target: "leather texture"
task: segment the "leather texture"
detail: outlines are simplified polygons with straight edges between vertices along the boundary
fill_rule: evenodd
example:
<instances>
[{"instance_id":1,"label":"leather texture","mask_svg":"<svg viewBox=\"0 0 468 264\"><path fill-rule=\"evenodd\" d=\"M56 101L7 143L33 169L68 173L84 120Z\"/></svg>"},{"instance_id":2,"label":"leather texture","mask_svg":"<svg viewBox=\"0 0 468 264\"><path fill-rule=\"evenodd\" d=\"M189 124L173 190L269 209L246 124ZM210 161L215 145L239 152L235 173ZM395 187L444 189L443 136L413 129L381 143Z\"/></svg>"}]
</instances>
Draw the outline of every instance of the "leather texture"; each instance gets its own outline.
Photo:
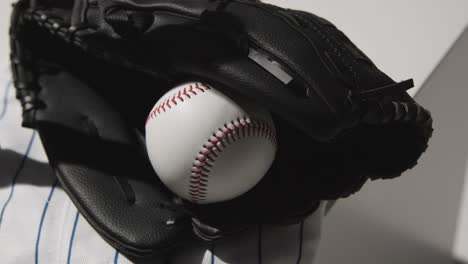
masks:
<instances>
[{"instance_id":1,"label":"leather texture","mask_svg":"<svg viewBox=\"0 0 468 264\"><path fill-rule=\"evenodd\" d=\"M171 202L169 193L161 183L155 179L154 173L135 131L130 130L117 112L107 103L95 95L93 90L66 72L42 76L39 80L40 85L47 88L42 91L42 98L47 101L47 109L37 113L37 120L44 120L37 127L51 164L55 168L63 186L86 219L92 219L91 224L112 244L118 248L123 246L138 255L152 255L154 250L162 252L169 250L184 240L193 240L189 216L165 206Z\"/></svg>"},{"instance_id":2,"label":"leather texture","mask_svg":"<svg viewBox=\"0 0 468 264\"><path fill-rule=\"evenodd\" d=\"M432 119L430 113L414 101L405 91L411 87L412 81L397 83L384 73L338 29L327 20L306 12L281 8L256 1L238 0L154 0L150 1L98 0L20 0L14 7L11 26L12 70L18 97L23 107L23 125L38 130L51 163L63 186L82 214L106 240L125 254L144 258L166 254L176 247L196 241L196 235L206 240L217 239L261 223L285 225L300 222L317 209L319 200L330 200L346 197L358 191L368 179L394 178L415 165L427 146L432 133ZM149 164L144 145L144 125L147 115L158 98L172 88L187 81L204 82L235 98L240 97L266 108L272 113L278 136L278 152L274 163L262 181L245 195L231 201L210 205L200 206L179 200L163 186ZM286 82L251 57L252 51L260 54L271 67L291 77L292 81Z\"/></svg>"}]
</instances>

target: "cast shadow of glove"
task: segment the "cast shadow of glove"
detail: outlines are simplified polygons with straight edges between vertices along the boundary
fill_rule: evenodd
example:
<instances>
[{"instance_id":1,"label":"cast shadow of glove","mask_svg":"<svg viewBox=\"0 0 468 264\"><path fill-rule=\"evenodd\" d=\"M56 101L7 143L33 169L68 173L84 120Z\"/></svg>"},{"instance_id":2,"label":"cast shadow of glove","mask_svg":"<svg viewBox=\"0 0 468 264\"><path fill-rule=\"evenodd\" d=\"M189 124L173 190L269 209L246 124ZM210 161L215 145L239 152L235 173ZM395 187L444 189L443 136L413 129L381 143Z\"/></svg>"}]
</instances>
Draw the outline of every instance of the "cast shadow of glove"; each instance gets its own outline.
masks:
<instances>
[{"instance_id":1,"label":"cast shadow of glove","mask_svg":"<svg viewBox=\"0 0 468 264\"><path fill-rule=\"evenodd\" d=\"M0 149L0 188L5 189L10 187L14 184L22 184L34 186L52 186L55 181L55 177L51 168L48 163L39 162L29 158L23 154L20 154L10 150Z\"/></svg>"}]
</instances>

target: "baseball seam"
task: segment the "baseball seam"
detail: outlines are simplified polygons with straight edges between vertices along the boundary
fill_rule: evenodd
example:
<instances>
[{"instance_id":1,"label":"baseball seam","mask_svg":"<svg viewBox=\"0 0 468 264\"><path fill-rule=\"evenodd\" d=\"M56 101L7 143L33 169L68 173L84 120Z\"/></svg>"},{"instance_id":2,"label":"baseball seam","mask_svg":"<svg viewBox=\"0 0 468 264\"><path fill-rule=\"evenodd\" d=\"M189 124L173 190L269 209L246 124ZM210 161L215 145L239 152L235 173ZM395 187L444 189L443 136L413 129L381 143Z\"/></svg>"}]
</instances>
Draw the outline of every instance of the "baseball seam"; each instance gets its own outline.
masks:
<instances>
[{"instance_id":1,"label":"baseball seam","mask_svg":"<svg viewBox=\"0 0 468 264\"><path fill-rule=\"evenodd\" d=\"M248 117L240 117L235 120L226 123L221 127L214 131L209 139L204 143L194 159L188 186L188 193L192 202L197 203L202 202L207 199L208 191L208 186L209 176L216 160L221 152L236 141L244 138L253 136L262 137L276 145L276 136L274 128L266 122L254 120ZM152 120L163 113L201 93L203 93L213 88L203 83L195 83L187 85L165 99L155 106L148 116L146 121L146 125Z\"/></svg>"},{"instance_id":2,"label":"baseball seam","mask_svg":"<svg viewBox=\"0 0 468 264\"><path fill-rule=\"evenodd\" d=\"M199 92L203 93L212 88L207 85L200 83L194 83L196 84L191 84L185 87L167 98L161 102L156 106L153 109L147 117L146 124L151 120L155 118L161 114L161 113L165 112L181 103L186 102L184 101L190 99L194 96L198 95Z\"/></svg>"},{"instance_id":3,"label":"baseball seam","mask_svg":"<svg viewBox=\"0 0 468 264\"><path fill-rule=\"evenodd\" d=\"M192 169L188 188L189 188L188 192L192 202L197 203L205 201L208 194L208 183L211 170L213 167L216 160L219 156L218 154L224 151L228 146L241 139L254 136L262 137L274 144L276 143L276 136L273 128L268 123L260 121L252 120L248 117L242 117L227 123L222 127L215 130L210 138L205 143L195 158Z\"/></svg>"}]
</instances>

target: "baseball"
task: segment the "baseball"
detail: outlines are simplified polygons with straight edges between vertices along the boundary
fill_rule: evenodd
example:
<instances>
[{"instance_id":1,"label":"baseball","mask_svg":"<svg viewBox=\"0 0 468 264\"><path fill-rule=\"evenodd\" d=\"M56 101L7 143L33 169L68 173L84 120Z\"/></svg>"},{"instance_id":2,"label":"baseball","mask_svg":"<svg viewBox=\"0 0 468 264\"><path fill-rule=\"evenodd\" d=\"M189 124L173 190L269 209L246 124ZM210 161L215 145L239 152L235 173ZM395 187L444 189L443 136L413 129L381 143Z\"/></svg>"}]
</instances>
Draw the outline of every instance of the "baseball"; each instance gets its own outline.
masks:
<instances>
[{"instance_id":1,"label":"baseball","mask_svg":"<svg viewBox=\"0 0 468 264\"><path fill-rule=\"evenodd\" d=\"M154 169L161 180L173 193L186 200L199 204L207 204L230 200L245 193L255 186L268 171L274 160L277 148L275 127L270 113L266 110L254 105L236 102L210 86L199 82L191 82L179 86L166 93L155 105L149 114L146 123L146 143L148 155Z\"/></svg>"}]
</instances>

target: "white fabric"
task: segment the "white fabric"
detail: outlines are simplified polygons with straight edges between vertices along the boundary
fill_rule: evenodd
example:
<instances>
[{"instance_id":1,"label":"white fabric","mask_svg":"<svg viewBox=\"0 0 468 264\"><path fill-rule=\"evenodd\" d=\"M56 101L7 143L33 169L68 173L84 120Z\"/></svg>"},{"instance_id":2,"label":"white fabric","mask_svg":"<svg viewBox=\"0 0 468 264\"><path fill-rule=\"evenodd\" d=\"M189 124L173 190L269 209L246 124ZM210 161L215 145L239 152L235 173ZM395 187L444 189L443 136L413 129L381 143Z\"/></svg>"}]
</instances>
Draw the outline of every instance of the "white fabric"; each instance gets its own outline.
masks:
<instances>
[{"instance_id":1,"label":"white fabric","mask_svg":"<svg viewBox=\"0 0 468 264\"><path fill-rule=\"evenodd\" d=\"M46 156L38 136L33 130L21 128L21 106L15 98L15 92L10 83L10 74L7 67L2 67L0 73L0 213L0 263L51 263L131 263L103 240L79 213L64 191L60 187L54 174L48 165ZM258 232L255 230L250 233L240 235L215 244L214 253L205 248L196 248L182 251L174 257L172 264L224 264L258 264ZM284 227L265 227L262 231L262 264L293 264L297 262L299 247L300 225ZM325 203L322 203L321 208L305 222L302 264L312 264L320 236L322 217L324 213ZM32 138L33 142L28 153L28 147ZM27 159L22 160L27 152Z\"/></svg>"}]
</instances>

